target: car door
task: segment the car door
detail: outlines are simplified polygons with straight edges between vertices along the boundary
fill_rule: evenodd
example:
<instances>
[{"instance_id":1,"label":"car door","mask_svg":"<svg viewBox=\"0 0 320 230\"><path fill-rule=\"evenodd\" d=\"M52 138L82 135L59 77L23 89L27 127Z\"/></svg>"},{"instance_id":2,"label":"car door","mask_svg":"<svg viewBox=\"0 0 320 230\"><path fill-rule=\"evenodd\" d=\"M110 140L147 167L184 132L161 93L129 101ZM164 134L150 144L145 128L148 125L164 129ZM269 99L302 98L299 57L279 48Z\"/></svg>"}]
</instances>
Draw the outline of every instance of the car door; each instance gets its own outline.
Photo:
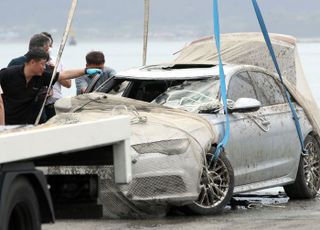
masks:
<instances>
[{"instance_id":1,"label":"car door","mask_svg":"<svg viewBox=\"0 0 320 230\"><path fill-rule=\"evenodd\" d=\"M226 147L226 151L231 162L234 168L236 186L262 181L270 178L268 170L266 168L265 163L267 160L269 152L271 152L271 143L270 139L267 139L268 135L268 130L269 124L264 122L266 121L262 115L258 114L258 112L252 112L246 113L234 112L229 115L230 119L230 136L229 141ZM228 87L228 99L234 101L240 98L251 98L258 99L251 77L247 72L241 72L233 75L230 79Z\"/></svg>"},{"instance_id":2,"label":"car door","mask_svg":"<svg viewBox=\"0 0 320 230\"><path fill-rule=\"evenodd\" d=\"M262 106L258 113L263 116L270 124L269 131L263 134L265 139L270 145L268 148L267 154L264 158L264 166L271 178L280 178L288 175L293 168L295 168L300 156L300 145L298 137L290 108L284 95L284 91L281 85L270 75L266 73L257 71L248 72L252 78L258 99L262 104Z\"/></svg>"}]
</instances>

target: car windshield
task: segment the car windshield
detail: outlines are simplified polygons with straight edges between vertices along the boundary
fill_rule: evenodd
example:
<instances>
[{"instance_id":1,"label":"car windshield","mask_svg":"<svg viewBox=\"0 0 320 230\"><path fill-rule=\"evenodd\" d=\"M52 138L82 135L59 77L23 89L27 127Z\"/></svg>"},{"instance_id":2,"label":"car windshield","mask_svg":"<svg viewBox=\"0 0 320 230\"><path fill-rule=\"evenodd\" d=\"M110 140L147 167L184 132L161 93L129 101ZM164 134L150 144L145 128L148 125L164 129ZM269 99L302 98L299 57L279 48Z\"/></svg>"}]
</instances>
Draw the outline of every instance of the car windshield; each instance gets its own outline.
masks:
<instances>
[{"instance_id":1,"label":"car windshield","mask_svg":"<svg viewBox=\"0 0 320 230\"><path fill-rule=\"evenodd\" d=\"M209 104L217 103L219 92L219 81L217 76L212 78L196 80L186 80L181 84L168 88L167 91L159 95L156 99L151 102L154 103L171 107L183 109L189 111L195 112L200 110L199 108L204 105Z\"/></svg>"}]
</instances>

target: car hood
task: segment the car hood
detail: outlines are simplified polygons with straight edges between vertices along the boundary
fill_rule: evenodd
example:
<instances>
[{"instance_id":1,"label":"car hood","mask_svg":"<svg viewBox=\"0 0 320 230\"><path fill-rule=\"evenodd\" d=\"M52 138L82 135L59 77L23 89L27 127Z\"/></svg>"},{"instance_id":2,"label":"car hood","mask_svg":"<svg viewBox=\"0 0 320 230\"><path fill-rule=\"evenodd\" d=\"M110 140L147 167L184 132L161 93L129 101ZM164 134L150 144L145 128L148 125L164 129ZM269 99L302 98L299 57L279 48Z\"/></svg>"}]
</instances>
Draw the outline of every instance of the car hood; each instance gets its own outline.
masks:
<instances>
[{"instance_id":1,"label":"car hood","mask_svg":"<svg viewBox=\"0 0 320 230\"><path fill-rule=\"evenodd\" d=\"M190 142L195 142L203 148L207 148L215 140L216 134L213 128L207 120L195 114L176 109L166 107L130 99L102 93L89 93L70 98L63 98L56 102L55 106L57 115L48 121L44 126L52 126L82 122L86 121L97 120L119 115L129 115L131 119L131 145L177 139L183 139L187 138Z\"/></svg>"}]
</instances>

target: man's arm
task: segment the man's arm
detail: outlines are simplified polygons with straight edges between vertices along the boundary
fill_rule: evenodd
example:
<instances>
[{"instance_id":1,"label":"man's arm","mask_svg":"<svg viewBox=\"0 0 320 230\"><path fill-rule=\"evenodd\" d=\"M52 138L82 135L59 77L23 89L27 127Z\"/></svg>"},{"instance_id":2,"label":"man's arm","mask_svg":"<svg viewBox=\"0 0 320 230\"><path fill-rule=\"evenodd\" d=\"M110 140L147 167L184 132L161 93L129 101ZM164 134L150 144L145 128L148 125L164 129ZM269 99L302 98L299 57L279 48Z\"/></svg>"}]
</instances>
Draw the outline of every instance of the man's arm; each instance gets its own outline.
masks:
<instances>
[{"instance_id":1,"label":"man's arm","mask_svg":"<svg viewBox=\"0 0 320 230\"><path fill-rule=\"evenodd\" d=\"M81 76L85 74L85 69L76 69L74 70L65 70L60 72L59 75L58 81L60 82L62 79L62 81L67 80L73 79Z\"/></svg>"},{"instance_id":2,"label":"man's arm","mask_svg":"<svg viewBox=\"0 0 320 230\"><path fill-rule=\"evenodd\" d=\"M70 88L71 86L71 80L61 80L60 78L59 82L61 85L67 88Z\"/></svg>"},{"instance_id":3,"label":"man's arm","mask_svg":"<svg viewBox=\"0 0 320 230\"><path fill-rule=\"evenodd\" d=\"M67 88L70 88L71 86L71 80L65 80L59 79L58 82L63 86ZM53 61L54 60L51 60L46 63L46 64L50 70L51 69L53 71L55 67L55 65ZM58 66L57 71L58 72L62 72L62 66L61 62Z\"/></svg>"},{"instance_id":4,"label":"man's arm","mask_svg":"<svg viewBox=\"0 0 320 230\"><path fill-rule=\"evenodd\" d=\"M89 75L95 75L102 72L101 69L90 68L87 68L83 69L79 69L71 70L61 71L59 75L58 81L63 80L65 80L77 78L81 76L86 74Z\"/></svg>"}]
</instances>

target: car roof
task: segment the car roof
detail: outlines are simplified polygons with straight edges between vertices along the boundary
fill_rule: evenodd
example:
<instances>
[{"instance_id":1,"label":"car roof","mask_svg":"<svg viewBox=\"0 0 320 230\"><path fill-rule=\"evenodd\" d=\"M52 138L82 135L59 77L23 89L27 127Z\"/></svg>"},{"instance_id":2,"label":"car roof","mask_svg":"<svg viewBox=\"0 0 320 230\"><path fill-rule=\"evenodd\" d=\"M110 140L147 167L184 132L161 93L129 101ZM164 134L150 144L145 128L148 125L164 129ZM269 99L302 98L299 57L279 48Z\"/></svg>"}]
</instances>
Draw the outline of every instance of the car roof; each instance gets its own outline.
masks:
<instances>
[{"instance_id":1,"label":"car roof","mask_svg":"<svg viewBox=\"0 0 320 230\"><path fill-rule=\"evenodd\" d=\"M215 65L171 65L151 65L149 66L144 66L123 71L116 74L116 78L120 79L124 79L149 80L175 80L198 79L209 78L213 76L219 76L219 66ZM224 65L224 71L226 76L228 76L239 69L241 66L229 65Z\"/></svg>"}]
</instances>

